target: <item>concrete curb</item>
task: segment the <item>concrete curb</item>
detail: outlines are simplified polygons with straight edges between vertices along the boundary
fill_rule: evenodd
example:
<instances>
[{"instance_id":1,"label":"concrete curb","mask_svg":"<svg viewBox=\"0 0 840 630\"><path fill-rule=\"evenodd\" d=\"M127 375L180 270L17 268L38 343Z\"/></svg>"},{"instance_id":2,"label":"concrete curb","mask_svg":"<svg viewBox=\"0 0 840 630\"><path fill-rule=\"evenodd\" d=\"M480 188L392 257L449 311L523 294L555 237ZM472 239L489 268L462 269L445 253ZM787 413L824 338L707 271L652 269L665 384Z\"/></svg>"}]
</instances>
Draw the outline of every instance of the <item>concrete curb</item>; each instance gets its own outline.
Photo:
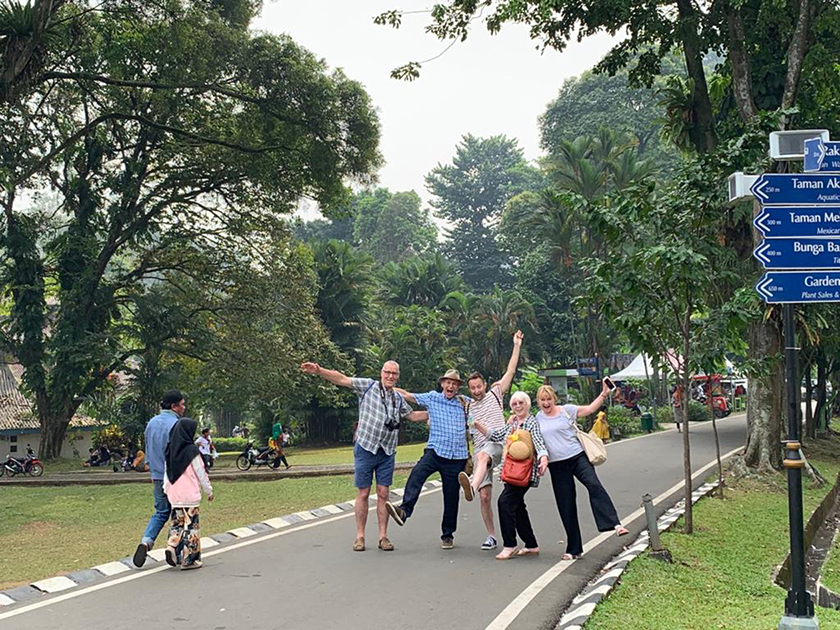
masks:
<instances>
[{"instance_id":1,"label":"concrete curb","mask_svg":"<svg viewBox=\"0 0 840 630\"><path fill-rule=\"evenodd\" d=\"M150 550L143 568L133 567L131 556L100 564L90 568L36 581L26 585L0 591L0 611L23 602L29 603L33 600L48 594L67 591L80 586L88 586L94 582L104 581L112 577L134 571L141 571L161 565L164 561L163 548ZM308 522L354 511L354 498L349 501L327 505L286 515L267 519L262 522L243 527L236 528L201 539L202 550L236 542L242 539L278 530L301 523ZM442 485L440 481L434 480L424 484L423 491L438 489ZM404 492L404 488L398 488L391 491L391 500L399 500ZM370 502L375 503L377 499L375 495L371 495Z\"/></svg>"},{"instance_id":2,"label":"concrete curb","mask_svg":"<svg viewBox=\"0 0 840 630\"><path fill-rule=\"evenodd\" d=\"M580 630L593 613L596 605L610 593L621 576L629 562L645 551L649 544L649 534L646 529L618 555L603 568L599 576L590 582L574 599L555 627L555 630ZM683 514L685 503L681 500L665 513L657 522L657 527L660 532L668 531ZM719 485L716 481L704 484L692 493L692 504L696 504L699 500L713 491Z\"/></svg>"}]
</instances>

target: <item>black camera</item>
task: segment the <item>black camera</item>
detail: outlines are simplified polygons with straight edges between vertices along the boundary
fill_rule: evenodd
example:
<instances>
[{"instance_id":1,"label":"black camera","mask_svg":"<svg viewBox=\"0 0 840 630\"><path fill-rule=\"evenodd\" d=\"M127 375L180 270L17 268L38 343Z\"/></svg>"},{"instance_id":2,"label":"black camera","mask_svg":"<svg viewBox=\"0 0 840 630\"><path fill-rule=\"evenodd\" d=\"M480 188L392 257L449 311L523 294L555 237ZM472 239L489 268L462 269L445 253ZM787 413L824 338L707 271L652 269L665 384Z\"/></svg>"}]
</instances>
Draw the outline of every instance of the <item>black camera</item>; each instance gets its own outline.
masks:
<instances>
[{"instance_id":1,"label":"black camera","mask_svg":"<svg viewBox=\"0 0 840 630\"><path fill-rule=\"evenodd\" d=\"M390 431L394 431L400 428L400 421L397 419L390 418L384 424L385 428Z\"/></svg>"}]
</instances>

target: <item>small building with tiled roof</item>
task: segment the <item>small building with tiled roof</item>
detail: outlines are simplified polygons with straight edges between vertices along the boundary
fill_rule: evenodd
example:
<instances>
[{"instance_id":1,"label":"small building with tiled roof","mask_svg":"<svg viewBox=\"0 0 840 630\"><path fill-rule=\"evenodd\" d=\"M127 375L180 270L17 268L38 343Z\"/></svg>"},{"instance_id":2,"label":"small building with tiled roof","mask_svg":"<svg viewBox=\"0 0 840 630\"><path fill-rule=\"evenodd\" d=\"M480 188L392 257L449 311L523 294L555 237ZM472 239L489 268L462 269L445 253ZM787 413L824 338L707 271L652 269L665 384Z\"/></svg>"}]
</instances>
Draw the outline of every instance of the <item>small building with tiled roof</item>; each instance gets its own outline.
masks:
<instances>
[{"instance_id":1,"label":"small building with tiled roof","mask_svg":"<svg viewBox=\"0 0 840 630\"><path fill-rule=\"evenodd\" d=\"M32 404L20 391L20 383L23 370L21 365L0 362L0 460L5 460L7 455L22 456L26 454L26 444L30 444L37 451L40 440L40 425ZM86 458L92 442L93 431L101 426L99 421L77 413L71 421L66 434L62 450L63 456L74 456L74 450Z\"/></svg>"}]
</instances>

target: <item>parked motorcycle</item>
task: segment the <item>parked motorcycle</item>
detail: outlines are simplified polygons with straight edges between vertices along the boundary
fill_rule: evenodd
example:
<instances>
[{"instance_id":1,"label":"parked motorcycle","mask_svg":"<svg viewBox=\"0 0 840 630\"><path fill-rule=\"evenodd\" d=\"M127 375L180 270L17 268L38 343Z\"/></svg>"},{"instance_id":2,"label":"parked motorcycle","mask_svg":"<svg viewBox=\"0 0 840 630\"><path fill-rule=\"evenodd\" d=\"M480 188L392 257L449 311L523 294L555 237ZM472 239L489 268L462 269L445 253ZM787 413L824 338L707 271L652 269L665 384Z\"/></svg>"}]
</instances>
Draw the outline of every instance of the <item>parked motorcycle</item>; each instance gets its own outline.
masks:
<instances>
[{"instance_id":1,"label":"parked motorcycle","mask_svg":"<svg viewBox=\"0 0 840 630\"><path fill-rule=\"evenodd\" d=\"M257 466L268 465L274 468L279 467L279 457L275 450L269 447L255 448L253 441L249 441L249 443L236 459L236 466L239 470L244 471L248 470L253 466Z\"/></svg>"},{"instance_id":2,"label":"parked motorcycle","mask_svg":"<svg viewBox=\"0 0 840 630\"><path fill-rule=\"evenodd\" d=\"M6 473L9 477L13 477L17 474L27 474L34 477L40 477L43 473L43 466L28 443L26 448L27 452L24 458L16 458L9 454L6 460L0 469L0 476Z\"/></svg>"}]
</instances>

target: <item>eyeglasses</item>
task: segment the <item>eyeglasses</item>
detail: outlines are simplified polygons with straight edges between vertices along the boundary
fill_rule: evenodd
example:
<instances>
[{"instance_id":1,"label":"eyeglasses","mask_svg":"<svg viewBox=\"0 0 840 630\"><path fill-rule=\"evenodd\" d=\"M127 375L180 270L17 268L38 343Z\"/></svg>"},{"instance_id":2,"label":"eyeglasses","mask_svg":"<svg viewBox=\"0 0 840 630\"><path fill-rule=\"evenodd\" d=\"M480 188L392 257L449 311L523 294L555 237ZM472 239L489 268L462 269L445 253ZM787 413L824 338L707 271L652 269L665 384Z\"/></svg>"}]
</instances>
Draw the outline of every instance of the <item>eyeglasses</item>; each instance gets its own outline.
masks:
<instances>
[{"instance_id":1,"label":"eyeglasses","mask_svg":"<svg viewBox=\"0 0 840 630\"><path fill-rule=\"evenodd\" d=\"M399 377L399 372L387 371L383 371L383 374L387 376Z\"/></svg>"}]
</instances>

